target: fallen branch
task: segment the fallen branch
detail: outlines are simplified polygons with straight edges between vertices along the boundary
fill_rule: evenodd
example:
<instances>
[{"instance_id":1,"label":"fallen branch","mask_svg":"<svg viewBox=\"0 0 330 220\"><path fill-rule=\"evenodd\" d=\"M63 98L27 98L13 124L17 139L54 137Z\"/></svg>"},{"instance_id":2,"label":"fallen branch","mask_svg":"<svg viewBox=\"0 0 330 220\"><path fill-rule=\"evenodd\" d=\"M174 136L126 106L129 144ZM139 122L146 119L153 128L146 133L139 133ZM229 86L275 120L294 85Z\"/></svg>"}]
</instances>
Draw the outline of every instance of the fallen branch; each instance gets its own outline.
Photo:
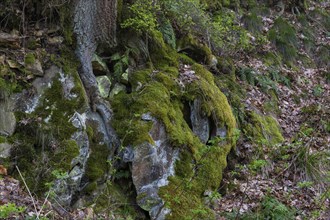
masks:
<instances>
[{"instance_id":1,"label":"fallen branch","mask_svg":"<svg viewBox=\"0 0 330 220\"><path fill-rule=\"evenodd\" d=\"M21 173L17 165L16 168L26 188L33 203L33 205L35 210L36 216L37 214L36 219L39 219L39 213L38 213L35 201L26 183L24 178Z\"/></svg>"}]
</instances>

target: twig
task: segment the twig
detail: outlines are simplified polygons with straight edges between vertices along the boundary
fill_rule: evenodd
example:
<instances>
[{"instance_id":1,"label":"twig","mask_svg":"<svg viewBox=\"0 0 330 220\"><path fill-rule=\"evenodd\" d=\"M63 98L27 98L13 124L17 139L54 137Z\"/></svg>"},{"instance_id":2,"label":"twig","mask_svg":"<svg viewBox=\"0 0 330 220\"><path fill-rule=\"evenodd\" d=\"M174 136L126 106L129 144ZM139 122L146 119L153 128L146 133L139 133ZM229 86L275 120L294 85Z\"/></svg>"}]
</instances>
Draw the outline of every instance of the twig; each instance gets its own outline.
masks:
<instances>
[{"instance_id":1,"label":"twig","mask_svg":"<svg viewBox=\"0 0 330 220\"><path fill-rule=\"evenodd\" d=\"M43 204L42 205L40 210L37 216L41 216L40 215L47 200L50 194L50 192L49 190Z\"/></svg>"},{"instance_id":2,"label":"twig","mask_svg":"<svg viewBox=\"0 0 330 220\"><path fill-rule=\"evenodd\" d=\"M36 218L39 219L39 212L38 214L37 210L36 206L35 201L30 191L28 186L27 185L24 178L21 173L17 165L16 164L16 168L26 188L32 200L36 215L37 215Z\"/></svg>"}]
</instances>

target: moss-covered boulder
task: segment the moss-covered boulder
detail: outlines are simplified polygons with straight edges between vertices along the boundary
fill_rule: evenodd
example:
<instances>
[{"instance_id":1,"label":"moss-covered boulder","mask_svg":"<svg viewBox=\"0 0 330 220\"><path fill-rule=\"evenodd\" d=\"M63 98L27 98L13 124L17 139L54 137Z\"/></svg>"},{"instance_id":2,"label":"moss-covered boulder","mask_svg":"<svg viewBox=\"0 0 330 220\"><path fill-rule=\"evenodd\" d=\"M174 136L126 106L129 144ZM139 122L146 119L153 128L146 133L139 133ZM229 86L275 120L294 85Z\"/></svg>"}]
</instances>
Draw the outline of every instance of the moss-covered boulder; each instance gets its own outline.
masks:
<instances>
[{"instance_id":1,"label":"moss-covered boulder","mask_svg":"<svg viewBox=\"0 0 330 220\"><path fill-rule=\"evenodd\" d=\"M152 218L159 219L169 218L178 219L196 216L200 218L210 218L214 217L211 211L204 205L203 194L205 190L216 190L222 178L222 171L226 165L226 157L230 150L235 145L234 130L236 126L235 120L227 100L215 83L213 75L204 67L187 58L182 59L190 62L180 64L180 67L163 66L159 70L145 69L131 73L129 80L132 87L132 93L120 93L111 99L114 113L113 126L122 140L123 146L128 146L132 151L131 167L133 182L137 191L137 201L140 206L149 212ZM197 122L203 123L201 127Z\"/></svg>"},{"instance_id":2,"label":"moss-covered boulder","mask_svg":"<svg viewBox=\"0 0 330 220\"><path fill-rule=\"evenodd\" d=\"M258 114L257 112L251 111L252 112L248 112L249 123L247 123L244 127L243 125L243 130L245 133L247 137L251 138L251 140L255 143L262 145L274 146L274 145L282 143L284 139L282 135L281 130L278 123L275 118L270 115L266 115L266 116Z\"/></svg>"}]
</instances>

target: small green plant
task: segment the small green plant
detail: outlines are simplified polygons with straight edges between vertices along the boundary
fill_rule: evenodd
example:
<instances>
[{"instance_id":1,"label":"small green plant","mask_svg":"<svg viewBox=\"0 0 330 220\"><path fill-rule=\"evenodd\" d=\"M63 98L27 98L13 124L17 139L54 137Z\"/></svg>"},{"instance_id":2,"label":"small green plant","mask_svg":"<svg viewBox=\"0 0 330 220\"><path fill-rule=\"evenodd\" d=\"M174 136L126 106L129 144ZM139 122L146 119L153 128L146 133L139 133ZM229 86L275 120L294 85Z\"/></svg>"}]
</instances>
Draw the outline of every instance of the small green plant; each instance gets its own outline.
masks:
<instances>
[{"instance_id":1,"label":"small green plant","mask_svg":"<svg viewBox=\"0 0 330 220\"><path fill-rule=\"evenodd\" d=\"M8 204L1 205L0 208L0 217L1 219L5 219L11 217L11 216L16 215L22 213L26 210L26 207L19 207L15 205L17 204L11 203L6 203Z\"/></svg>"},{"instance_id":2,"label":"small green plant","mask_svg":"<svg viewBox=\"0 0 330 220\"><path fill-rule=\"evenodd\" d=\"M262 213L264 217L263 219L283 220L289 220L294 219L294 217L295 211L290 208L286 206L275 198L270 196L267 196L263 199L262 204Z\"/></svg>"},{"instance_id":3,"label":"small green plant","mask_svg":"<svg viewBox=\"0 0 330 220\"><path fill-rule=\"evenodd\" d=\"M256 160L254 160L248 165L249 169L253 171L254 172L262 171L260 170L267 165L267 161L266 160L258 159Z\"/></svg>"},{"instance_id":4,"label":"small green plant","mask_svg":"<svg viewBox=\"0 0 330 220\"><path fill-rule=\"evenodd\" d=\"M324 90L321 85L316 85L313 90L313 92L314 96L319 97L323 94Z\"/></svg>"},{"instance_id":5,"label":"small green plant","mask_svg":"<svg viewBox=\"0 0 330 220\"><path fill-rule=\"evenodd\" d=\"M311 181L301 181L303 182L298 182L297 185L299 188L308 188L314 185L315 184Z\"/></svg>"},{"instance_id":6,"label":"small green plant","mask_svg":"<svg viewBox=\"0 0 330 220\"><path fill-rule=\"evenodd\" d=\"M270 31L269 30L268 36L269 40L275 45L277 49L281 54L282 56L287 62L294 61L298 54L297 48L297 44L298 40L296 35L296 31L293 26L290 25L287 21L280 17L275 20L274 25Z\"/></svg>"},{"instance_id":7,"label":"small green plant","mask_svg":"<svg viewBox=\"0 0 330 220\"><path fill-rule=\"evenodd\" d=\"M57 179L64 179L68 177L68 173L64 171L56 169L52 171L51 174Z\"/></svg>"},{"instance_id":8,"label":"small green plant","mask_svg":"<svg viewBox=\"0 0 330 220\"><path fill-rule=\"evenodd\" d=\"M124 28L130 28L134 30L138 33L141 34L145 33L149 34L156 30L156 28L158 25L156 16L156 12L159 11L159 7L151 1L147 0L137 0L130 6L129 7L130 13L129 13L131 16L122 22L121 27Z\"/></svg>"},{"instance_id":9,"label":"small green plant","mask_svg":"<svg viewBox=\"0 0 330 220\"><path fill-rule=\"evenodd\" d=\"M32 53L28 53L27 55L26 53L25 60L24 61L26 65L30 65L34 63L35 62L35 58L33 54Z\"/></svg>"},{"instance_id":10,"label":"small green plant","mask_svg":"<svg viewBox=\"0 0 330 220\"><path fill-rule=\"evenodd\" d=\"M213 192L209 195L208 196L210 200L217 200L222 198L221 194L216 190L215 191L211 191Z\"/></svg>"},{"instance_id":11,"label":"small green plant","mask_svg":"<svg viewBox=\"0 0 330 220\"><path fill-rule=\"evenodd\" d=\"M128 48L125 53L122 56L120 53L116 53L111 56L111 61L113 61L115 62L114 69L114 78L116 81L120 81L119 80L127 68L129 64L129 55L130 51Z\"/></svg>"}]
</instances>

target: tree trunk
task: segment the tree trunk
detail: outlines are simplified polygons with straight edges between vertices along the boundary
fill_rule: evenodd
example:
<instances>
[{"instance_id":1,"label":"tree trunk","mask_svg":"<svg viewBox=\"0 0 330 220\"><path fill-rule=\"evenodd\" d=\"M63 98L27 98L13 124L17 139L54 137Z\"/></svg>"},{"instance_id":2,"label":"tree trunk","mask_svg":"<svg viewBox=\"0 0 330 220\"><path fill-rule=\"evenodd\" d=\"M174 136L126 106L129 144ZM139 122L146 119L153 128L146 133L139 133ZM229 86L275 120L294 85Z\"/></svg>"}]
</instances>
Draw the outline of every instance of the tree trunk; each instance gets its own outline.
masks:
<instances>
[{"instance_id":1,"label":"tree trunk","mask_svg":"<svg viewBox=\"0 0 330 220\"><path fill-rule=\"evenodd\" d=\"M93 72L91 61L97 47L97 43L106 43L110 47L116 45L116 28L117 6L117 0L75 0L74 5L74 32L76 35L77 43L76 54L81 63L80 76L92 105L95 110L95 104L100 97L97 86L97 82Z\"/></svg>"}]
</instances>

